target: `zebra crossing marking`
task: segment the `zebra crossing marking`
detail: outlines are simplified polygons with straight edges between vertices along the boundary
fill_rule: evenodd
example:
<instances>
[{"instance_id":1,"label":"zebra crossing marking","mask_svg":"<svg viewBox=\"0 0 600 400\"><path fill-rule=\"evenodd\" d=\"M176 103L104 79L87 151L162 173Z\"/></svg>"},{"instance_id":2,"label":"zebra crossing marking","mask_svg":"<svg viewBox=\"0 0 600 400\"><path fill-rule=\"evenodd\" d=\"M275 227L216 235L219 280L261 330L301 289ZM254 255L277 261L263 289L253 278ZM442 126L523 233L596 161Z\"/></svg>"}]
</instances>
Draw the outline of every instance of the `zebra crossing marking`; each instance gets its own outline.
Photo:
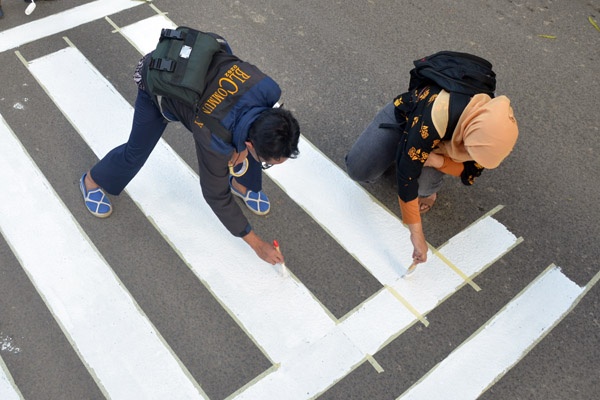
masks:
<instances>
[{"instance_id":1,"label":"zebra crossing marking","mask_svg":"<svg viewBox=\"0 0 600 400\"><path fill-rule=\"evenodd\" d=\"M147 318L82 230L4 120L0 115L0 179L3 183L0 198L3 210L0 214L0 232L72 346L103 393L111 398L169 398L194 399L207 398Z\"/></svg>"},{"instance_id":2,"label":"zebra crossing marking","mask_svg":"<svg viewBox=\"0 0 600 400\"><path fill-rule=\"evenodd\" d=\"M254 261L255 257L243 243L227 234L209 209L198 204L197 199L200 195L196 175L162 142L144 168L128 188L128 193L158 228L202 281L275 365L281 365L235 396L243 399L253 393L274 393L282 390L316 394L326 389L340 379L416 320L387 290L376 295L337 325L323 308L301 284L293 280L282 280ZM30 62L30 69L36 78L94 151L100 157L125 138L118 137L128 131L132 114L132 108L76 49L68 48ZM413 288L411 294L424 305L420 310L430 311L444 298L465 283L440 260L435 258L427 268L404 283ZM276 290L262 290L280 297L270 297L271 302L257 301L256 294L238 290L248 284L250 270L259 288L271 287ZM188 232L201 233L196 227L200 226L213 242L225 244L228 251L208 248L200 242L190 244ZM156 182L174 183L173 187L165 187L160 199L145 187L157 187ZM512 243L517 239L504 228L501 232L492 224L491 233L499 235ZM222 257L212 259L216 254L232 253L232 249L238 254L223 266ZM438 280L444 284L434 290L422 288L424 278L430 283ZM305 149L311 144L302 138L302 157L284 165L295 163L311 152ZM400 270L395 272L387 282L397 290ZM338 171L334 164L324 158L318 160L320 165ZM367 206L366 211L390 216L389 211ZM62 82L53 71L66 69L67 82ZM283 321L301 322L299 329L290 330ZM282 321L271 321L264 318L265 313L284 317ZM84 98L77 98L78 89L83 84L87 88ZM273 304L285 304L285 311L273 312ZM395 217L393 229L407 231ZM478 269L490 261L490 255L483 255L484 263L475 263ZM299 310L290 310L289 305L302 304ZM81 110L94 110L94 115L82 114ZM205 251L208 257L198 257L198 250ZM245 265L243 270L232 271L238 264ZM493 258L506 249L497 247ZM289 193L290 185L285 184L283 190ZM323 224L328 232L333 227L329 224ZM172 209L163 205L176 202ZM291 381L304 383L290 386ZM287 343L281 343L281 337L288 339ZM251 306L260 314L247 309ZM227 269L227 276L223 275L222 269ZM96 128L105 124L101 132ZM169 165L177 165L171 172ZM152 205L160 203L160 210ZM316 364L309 367L309 359ZM298 294L303 301L297 303ZM102 115L111 115L109 120ZM213 274L219 278L217 283Z\"/></svg>"},{"instance_id":3,"label":"zebra crossing marking","mask_svg":"<svg viewBox=\"0 0 600 400\"><path fill-rule=\"evenodd\" d=\"M337 170L337 166L336 168L329 160L327 160L323 157L322 156L318 163L319 167L316 167L321 171L329 171L333 169L334 171ZM512 237L508 240L512 240L512 243L509 244L509 248L515 245L515 242L518 242L518 240L513 240L515 236L511 236L511 234L508 235ZM302 144L303 146L306 142L308 147L311 151L313 150L310 144L303 137L302 139ZM306 147L303 147L301 151L302 155L304 155L300 158L304 158L306 154ZM281 188L285 191L289 193L289 186L286 186ZM314 159L311 159L308 163L312 165L318 164L314 162ZM144 51L148 51L152 49L152 46L148 46ZM300 203L297 198L298 197L292 196L291 196L296 202ZM494 252L493 254L495 254L497 258L498 256L503 253ZM285 164L286 165L295 164L297 160L294 160L294 162ZM324 159L327 163L328 164L324 166L322 162ZM272 178L271 174L267 170L267 174ZM329 226L325 226L325 229L329 231ZM131 41L135 42L135 40L130 38L130 39L127 40ZM305 205L301 204L302 207L306 209ZM159 29L159 27L155 27L154 29ZM144 26L148 26L146 22ZM345 178L346 180L350 180L346 177ZM353 249L348 250L353 252ZM120 30L122 31L126 28L124 28ZM308 174L304 174L310 176L310 174L306 173ZM482 266L487 264L483 263L485 264L481 264ZM335 187L333 187L333 190L335 190ZM503 237L503 235L499 236ZM146 36L148 36L147 33ZM366 208L369 209L369 207ZM506 231L505 228L504 231ZM465 280L468 281L468 279ZM310 210L309 213L310 215Z\"/></svg>"},{"instance_id":4,"label":"zebra crossing marking","mask_svg":"<svg viewBox=\"0 0 600 400\"><path fill-rule=\"evenodd\" d=\"M586 292L565 276L558 267L551 265L476 332L403 394L397 400L402 400L443 398L448 399L475 399L495 383L528 353L546 334L550 332L577 303Z\"/></svg>"},{"instance_id":5,"label":"zebra crossing marking","mask_svg":"<svg viewBox=\"0 0 600 400\"><path fill-rule=\"evenodd\" d=\"M0 357L0 399L5 400L23 400L23 397L15 383L2 357Z\"/></svg>"},{"instance_id":6,"label":"zebra crossing marking","mask_svg":"<svg viewBox=\"0 0 600 400\"><path fill-rule=\"evenodd\" d=\"M317 346L312 346L321 348L323 343L329 342L329 345L325 346L327 348L331 348L330 344L334 344L333 348L338 347L343 350L359 347L362 349L357 352L355 351L351 360L346 360L351 363L354 362L354 366L358 365L366 360L370 362L373 360L371 355L375 353L364 352L364 347L370 347L376 349L380 348L384 342L391 340L395 335L399 334L399 330L405 329L406 327L415 322L414 315L412 315L403 308L398 309L397 300L393 294L398 291L397 287L402 287L409 288L415 283L411 277L411 282L398 282L398 274L396 270L391 274L387 275L387 279L383 279L384 283L384 290L376 294L351 313L350 313L339 322L335 329L339 328L340 332L333 332L331 329L326 336L322 336L317 342L322 342ZM266 371L265 375L261 377L260 381L255 383L262 383L259 385L253 385L245 389L250 389L252 390L238 392L239 397L242 398L249 396L252 391L261 390L268 392L273 389L280 387L277 383L269 387L263 384L268 381L272 383L277 380L289 382L292 377L299 376L304 376L304 378L309 378L305 373L306 371L300 366L307 365L307 361L311 359L323 361L323 359L328 357L322 355L327 351L315 351L313 348L313 352L307 357L301 357L305 354L304 351L298 351L296 356L301 355L297 359L297 363L284 363L278 362L274 363L274 367L270 371ZM371 320L377 313L383 311L388 312L392 310L398 311L396 317L401 315L404 320L403 322L396 321L391 325L395 326L389 331L385 331L387 333L379 336L383 341L378 339L369 341L364 338L356 339L365 331L364 326L372 326L366 323L366 321L372 322ZM443 278L443 280L453 286L451 291L446 290L448 286L443 290L436 288L429 293L428 298L424 300L423 298L418 299L419 308L424 314L432 309L442 300L447 296L451 295L457 288L461 287L461 284L456 282L456 280ZM507 238L510 243L507 245L496 246L494 256L490 261L489 257L487 258L485 263L475 262L466 263L476 267L472 268L474 274L480 272L482 267L486 267L494 260L500 257L516 245L519 241L515 239L513 235L508 232L508 234L501 234L500 236ZM375 276L386 277L386 273L389 272L384 269L379 269L375 264L375 268L369 263L368 269L377 273ZM501 225L496 222L492 219L488 219L485 223L488 228L491 226L491 232L498 232L497 225ZM370 201L376 204L376 206L367 205L366 209L368 213L371 212L375 209L375 214L379 215L377 210L378 204L371 197ZM311 149L311 144L303 138L302 141L302 145L307 147L302 150L303 157L307 154L306 148L307 148L311 151L317 149ZM317 393L325 387L321 381L318 385L315 385L311 388L312 392ZM350 371L345 367L340 368L341 372L337 375L338 379L346 373ZM461 246L459 245L448 243L447 250L457 249ZM473 238L473 232L465 233L465 231L460 233L468 239ZM326 223L322 223L322 225L327 231L331 233L331 224ZM416 279L425 282L429 279L426 273L421 273L421 279ZM330 164L325 166L335 170L336 168L330 160L325 159L326 163ZM290 185L281 185L281 182L279 181L280 186L289 194ZM312 215L311 211L311 207L307 207L305 203L300 205ZM297 388L299 393L305 391L306 387L302 386ZM335 360L338 352L333 352L330 359ZM348 251L352 251L354 246L351 242ZM441 257L436 257L442 261L441 264L449 264L440 258ZM448 254L445 247L444 250L445 257ZM440 276L436 270L434 275L439 277ZM339 345L344 342L349 342L345 345ZM432 266L432 271L438 267ZM98 151L91 145L89 146L96 151ZM440 295L438 295L444 291L444 295L440 296ZM387 300L388 302L386 305L382 306ZM337 239L338 241L338 236L332 234ZM388 321L390 316L385 316ZM323 160L319 160L322 166ZM465 282L470 284L467 278ZM412 293L409 289L406 293ZM386 257L391 258L388 253ZM298 372L291 372L294 369ZM387 334L393 332L391 336ZM490 233L489 229L485 232ZM163 24L164 19L160 21ZM460 257L461 261L466 261L461 258ZM371 310L366 313L365 310ZM362 321L361 323L357 323L357 321ZM321 219L314 218L318 221ZM132 43L136 43L135 39ZM398 224L398 220L394 223ZM370 222L375 225L377 223ZM460 234L456 236L460 238ZM460 277L464 279L464 275ZM323 312L327 310L319 310ZM262 385L262 389L258 388ZM102 152L98 155L101 156ZM312 157L315 154L311 154ZM392 304L396 304L393 307ZM289 368L295 366L295 368ZM345 179L348 180L347 176ZM428 286L429 289L432 288ZM221 299L217 296L218 299Z\"/></svg>"},{"instance_id":7,"label":"zebra crossing marking","mask_svg":"<svg viewBox=\"0 0 600 400\"><path fill-rule=\"evenodd\" d=\"M56 14L52 15L0 32L0 52L6 51L51 35L56 34L103 17L109 15L135 7L143 3L142 2L127 0L97 0L67 10Z\"/></svg>"},{"instance_id":8,"label":"zebra crossing marking","mask_svg":"<svg viewBox=\"0 0 600 400\"><path fill-rule=\"evenodd\" d=\"M128 40L128 42L142 54L146 54L150 52L155 48L160 36L160 28L167 28L174 29L178 26L164 14L159 14L127 26L121 28L108 17L105 19L115 28L115 32L119 32L124 37ZM151 32L156 34L155 36L151 34Z\"/></svg>"},{"instance_id":9,"label":"zebra crossing marking","mask_svg":"<svg viewBox=\"0 0 600 400\"><path fill-rule=\"evenodd\" d=\"M331 341L339 351L343 351L347 348L359 347L359 351L355 352L351 360L344 360L348 362L359 361L349 368L351 370L366 360L380 366L370 355L384 346L396 337L405 329L416 321L414 315L407 311L405 307L398 307L398 300L394 295L400 287L410 294L409 298L414 298L412 290L425 284L429 284L429 274L420 273L416 280L420 282L413 282L412 276L409 283L396 282L394 274L390 274L391 279L386 279L382 290L371 297L338 321L336 327L340 332L327 331L327 339ZM459 260L462 269L466 264L467 268L461 275L460 270L455 271L465 282L477 289L472 283L473 277L480 273L504 254L521 242L522 238L514 239L510 233L500 232L501 239L506 243L501 246L501 251L496 251L494 257L481 260L476 257L472 260L465 260L459 251L469 244L459 242L478 236L476 232L491 233L502 231L498 227L499 223L492 219L484 218L485 222L479 226L474 226L473 230L467 229L451 239L447 245L440 247L439 252L443 248L442 258L435 254L435 248L431 250L437 258L445 262L447 267L451 265L444 261ZM252 398L251 393L267 393L277 388L286 388L285 384L278 385L276 381L287 382L293 381L296 375L310 381L311 376L305 374L301 367L303 364L307 370L315 367L310 364L310 359L317 363L322 363L323 359L335 359L337 352L332 352L329 358L316 351L308 357L302 358L300 349L296 354L298 363L284 362L275 362L272 367L259 376L255 381L236 392L236 398ZM460 283L442 276L445 282L445 289L433 288L432 292L415 302L420 311L407 302L407 304L417 312L417 320L419 314L423 317L438 304L461 287ZM32 32L36 34L36 24L28 24L26 35L23 29L0 32L0 51L7 50L1 46L16 47L14 39L9 36L13 36L21 38L26 37L28 42L38 39L31 36ZM320 393L328 387L323 388L323 382L317 382L319 384L296 387L291 392L301 393L308 386L311 393ZM118 0L102 0L93 3L94 7L98 6L115 5ZM337 374L331 374L330 376L342 377L350 371L344 366L340 368ZM57 20L49 17L43 21L45 25L57 27L53 22ZM375 269L380 276L385 277L388 271ZM0 397L4 398L2 394L2 375L0 370ZM39 38L56 32L47 31L40 34ZM281 185L283 190L289 194L289 185ZM143 53L142 47L137 47L138 39L131 42ZM327 343L324 336L318 345L326 348L322 343ZM159 12L162 22L167 20L163 13ZM76 26L85 22L77 21L75 17L70 19L74 22L78 22ZM330 232L328 224L322 224L324 229ZM327 310L320 305L323 312L327 315ZM87 8L88 4L77 8L81 11L81 7ZM371 270L372 266L369 262L367 269ZM598 281L600 275L597 275L594 281ZM213 292L216 298L225 303ZM373 329L364 329L365 325ZM126 34L124 36L131 36L136 34ZM119 0L120 5L126 3ZM364 356L362 360L359 359L360 355ZM107 21L111 22L110 18L106 17ZM303 149L303 156L307 153ZM371 353L365 351L370 348ZM294 368L299 372L292 372ZM58 28L63 30L69 27ZM390 316L389 312L396 313ZM153 48L146 46L147 50ZM584 296L585 291L579 295ZM254 387L257 382L261 384ZM377 203L375 199L370 200ZM318 222L320 220L313 216ZM348 343L344 346L346 339ZM309 210L310 206L304 209ZM319 374L320 370L314 373ZM333 235L337 241L337 236ZM318 299L314 299L318 304ZM274 398L278 398L277 393ZM385 256L392 259L389 255ZM108 11L112 13L117 11ZM374 366L379 373L378 368ZM311 215L310 211L306 211ZM452 290L448 290L450 286Z\"/></svg>"},{"instance_id":10,"label":"zebra crossing marking","mask_svg":"<svg viewBox=\"0 0 600 400\"><path fill-rule=\"evenodd\" d=\"M127 188L127 192L200 279L226 307L234 318L242 321L250 337L255 337L270 359L279 360L287 347L282 337L293 343L320 336L336 323L302 284L292 279L283 279L270 265L259 259L246 244L226 231L207 204L198 200L202 198L197 175L162 139L144 167ZM65 113L94 152L100 157L124 140L130 128L133 108L76 48L67 48L31 62L29 67L58 107ZM82 85L86 86L85 92L75 90ZM268 318L263 316L268 310Z\"/></svg>"}]
</instances>

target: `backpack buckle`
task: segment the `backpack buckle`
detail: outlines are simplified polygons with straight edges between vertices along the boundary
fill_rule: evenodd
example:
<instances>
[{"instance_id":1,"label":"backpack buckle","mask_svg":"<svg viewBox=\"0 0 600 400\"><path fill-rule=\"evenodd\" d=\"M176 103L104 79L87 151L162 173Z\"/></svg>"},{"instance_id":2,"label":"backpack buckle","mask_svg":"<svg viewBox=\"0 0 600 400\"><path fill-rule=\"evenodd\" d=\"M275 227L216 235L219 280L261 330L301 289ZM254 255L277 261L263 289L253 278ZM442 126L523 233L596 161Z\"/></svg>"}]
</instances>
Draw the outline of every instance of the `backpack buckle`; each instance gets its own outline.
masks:
<instances>
[{"instance_id":1,"label":"backpack buckle","mask_svg":"<svg viewBox=\"0 0 600 400\"><path fill-rule=\"evenodd\" d=\"M161 41L166 38L167 39L171 39L182 40L184 39L184 35L182 31L174 30L175 29L162 28L161 33L159 41Z\"/></svg>"},{"instance_id":2,"label":"backpack buckle","mask_svg":"<svg viewBox=\"0 0 600 400\"><path fill-rule=\"evenodd\" d=\"M152 58L149 64L149 68L152 69L156 69L161 71L165 71L172 72L175 70L176 62L172 60L165 59L159 58Z\"/></svg>"}]
</instances>

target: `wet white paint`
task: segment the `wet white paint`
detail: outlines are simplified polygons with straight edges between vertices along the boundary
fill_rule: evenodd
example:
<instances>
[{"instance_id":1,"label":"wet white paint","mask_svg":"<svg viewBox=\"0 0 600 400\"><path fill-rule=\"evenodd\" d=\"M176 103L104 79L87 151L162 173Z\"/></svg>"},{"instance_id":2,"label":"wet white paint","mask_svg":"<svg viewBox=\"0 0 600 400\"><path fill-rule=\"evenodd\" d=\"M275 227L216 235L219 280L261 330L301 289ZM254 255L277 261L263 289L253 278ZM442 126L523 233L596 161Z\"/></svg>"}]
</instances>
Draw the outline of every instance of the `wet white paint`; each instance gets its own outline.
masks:
<instances>
[{"instance_id":1,"label":"wet white paint","mask_svg":"<svg viewBox=\"0 0 600 400\"><path fill-rule=\"evenodd\" d=\"M584 290L562 274L559 268L551 267L543 273L480 330L455 350L437 366L424 378L399 398L403 400L455 399L459 400L476 399L490 386L503 376L511 367L521 360L535 343L555 326L570 309Z\"/></svg>"},{"instance_id":2,"label":"wet white paint","mask_svg":"<svg viewBox=\"0 0 600 400\"><path fill-rule=\"evenodd\" d=\"M168 18L164 14L159 14L154 16L122 28L121 32L138 50L142 54L146 54L154 50L159 40L161 29L165 28L174 29L178 27Z\"/></svg>"},{"instance_id":3,"label":"wet white paint","mask_svg":"<svg viewBox=\"0 0 600 400\"><path fill-rule=\"evenodd\" d=\"M380 291L339 322L332 319L301 283L278 275L276 269L264 266L240 240L231 238L201 200L196 177L164 143L160 144L148 164L127 191L149 217L158 222L157 226L203 281L279 367L238 393L237 398L279 399L284 392L291 398L312 398L344 376L416 320L414 315L401 304L390 290L398 291L420 314L425 314L465 283L441 260L430 254L430 261L408 279L400 279L410 261L411 250L406 230L398 220L382 207L307 141L303 138L301 142L301 157L268 171L269 175L372 273L387 288ZM106 118L93 123L104 127L103 132L76 121L76 126L99 157L126 139L131 119L131 108L120 96L81 56L67 52L38 62L38 78L45 82L55 73L65 74L65 62L83 63L84 73L76 77L75 83L49 87L55 99L70 119L84 110L98 111ZM455 237L439 251L469 276L475 275L516 244L516 237L489 216ZM100 0L0 33L0 52L137 5L142 2L119 0ZM121 29L123 33L142 54L154 49L160 28L176 26L163 15L159 15ZM13 399L8 377L5 367L0 373L0 398ZM92 91L86 91L86 107L82 107L77 98L68 102L69 93L79 93L81 87L91 87ZM59 314L69 314L62 304L53 303ZM145 189L161 187L165 193L157 194ZM6 348L18 349L8 340ZM86 364L93 359L82 353ZM99 89L102 97L90 95ZM46 76L40 71L44 68L50 68ZM217 245L206 247L207 239ZM477 249L471 249L474 239L478 244ZM81 238L76 238L75 247L80 246ZM319 192L318 200L309 196ZM200 234L198 240L185 243ZM77 72L81 65L68 72Z\"/></svg>"},{"instance_id":4,"label":"wet white paint","mask_svg":"<svg viewBox=\"0 0 600 400\"><path fill-rule=\"evenodd\" d=\"M0 181L3 187L0 191L0 230L23 268L60 325L63 331L103 390L112 398L168 398L199 399L204 398L146 317L141 312L129 294L81 229L7 125L0 116Z\"/></svg>"},{"instance_id":5,"label":"wet white paint","mask_svg":"<svg viewBox=\"0 0 600 400\"><path fill-rule=\"evenodd\" d=\"M0 52L15 48L22 45L75 27L127 9L135 7L144 3L140 1L124 0L98 0L52 15L6 30L0 32Z\"/></svg>"},{"instance_id":6,"label":"wet white paint","mask_svg":"<svg viewBox=\"0 0 600 400\"><path fill-rule=\"evenodd\" d=\"M2 358L0 356L0 399L5 400L22 400L23 398L11 375Z\"/></svg>"},{"instance_id":7,"label":"wet white paint","mask_svg":"<svg viewBox=\"0 0 600 400\"><path fill-rule=\"evenodd\" d=\"M128 187L128 193L174 247L196 274L240 323L270 359L281 366L239 393L239 398L268 398L284 391L292 398L304 398L316 395L340 379L417 319L386 288L378 293L337 324L300 282L282 277L276 269L260 261L246 244L228 233L201 198L197 176L162 140L140 173ZM318 174L294 172L290 181L277 180L291 196L313 185L327 187L321 206L345 218L322 219L315 204L315 213L302 195L296 200L306 209L353 254L362 252L361 261L380 281L398 290L410 301L419 305L419 312L426 313L465 282L435 256L408 280L402 279L404 254L410 254L398 243L408 243L408 234L401 222L369 197L359 186L354 184L333 164L303 139L301 157L281 166L316 163L320 170ZM69 118L99 158L127 139L133 109L76 49L69 48L31 62L32 72L46 88L57 105ZM500 238L492 254L471 254L472 269L480 270L515 243L516 238L492 218L479 222L487 226L488 235ZM449 244L444 251L464 245L457 237L456 244ZM373 243L373 235L381 241L372 249L362 250ZM344 230L353 231L353 236L343 236ZM339 180L340 185L332 185L331 180Z\"/></svg>"},{"instance_id":8,"label":"wet white paint","mask_svg":"<svg viewBox=\"0 0 600 400\"><path fill-rule=\"evenodd\" d=\"M265 172L277 183L303 208L321 225L350 253L383 284L392 283L404 273L412 261L412 250L409 232L395 216L381 206L339 168L303 137L299 145L300 157Z\"/></svg>"},{"instance_id":9,"label":"wet white paint","mask_svg":"<svg viewBox=\"0 0 600 400\"><path fill-rule=\"evenodd\" d=\"M277 399L276 393L289 393L291 398L308 398L322 392L350 372L357 363L365 360L367 356L377 353L383 346L417 321L416 316L401 304L388 289L383 289L351 313L321 340L297 351L298 356L287 360L289 364L283 363L281 368L256 383L234 398L238 399ZM426 266L421 266L409 279L397 278L388 285L398 292L421 314L427 314L464 284L463 280L457 275L440 259L433 256ZM479 253L475 248L467 261L470 268L479 272L516 242L517 238L496 221L488 217L478 222L461 234L461 238L457 238L443 247L444 252L455 253L459 251L455 246L463 246L462 240L476 241L484 226L487 230L486 234L497 238L499 246L506 245L503 250L500 246L489 254Z\"/></svg>"},{"instance_id":10,"label":"wet white paint","mask_svg":"<svg viewBox=\"0 0 600 400\"><path fill-rule=\"evenodd\" d=\"M228 232L203 200L197 176L162 139L144 167L127 188L127 192L143 211L154 223L198 276L231 311L274 360L281 360L293 348L303 343L310 343L322 337L336 324L305 287L295 280L282 278L277 269L259 259L246 243ZM57 105L69 118L93 151L101 157L128 137L133 115L133 108L75 48L68 48L31 62L31 70L49 92ZM85 91L77 90L81 87L86 87Z\"/></svg>"}]
</instances>

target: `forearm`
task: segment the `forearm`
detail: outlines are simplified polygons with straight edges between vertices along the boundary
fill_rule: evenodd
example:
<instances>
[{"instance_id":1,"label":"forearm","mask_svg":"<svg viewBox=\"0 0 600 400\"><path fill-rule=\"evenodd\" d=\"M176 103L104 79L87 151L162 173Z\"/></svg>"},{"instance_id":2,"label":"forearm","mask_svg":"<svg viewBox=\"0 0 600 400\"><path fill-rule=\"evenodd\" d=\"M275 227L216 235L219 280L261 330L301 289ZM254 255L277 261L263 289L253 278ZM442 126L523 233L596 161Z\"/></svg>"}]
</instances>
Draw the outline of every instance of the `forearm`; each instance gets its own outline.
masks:
<instances>
[{"instance_id":1,"label":"forearm","mask_svg":"<svg viewBox=\"0 0 600 400\"><path fill-rule=\"evenodd\" d=\"M418 263L426 262L428 248L419 212L418 198L408 202L404 202L399 198L398 198L402 213L403 220L406 224L410 232L410 236L411 242L414 248L413 255L413 262Z\"/></svg>"},{"instance_id":2,"label":"forearm","mask_svg":"<svg viewBox=\"0 0 600 400\"><path fill-rule=\"evenodd\" d=\"M221 222L232 235L239 237L246 235L251 228L247 219L240 208L230 190L229 183L229 178L228 163L230 155L218 153L210 149L210 132L205 129L194 132L194 137L198 154L198 167L202 194L207 203Z\"/></svg>"},{"instance_id":3,"label":"forearm","mask_svg":"<svg viewBox=\"0 0 600 400\"><path fill-rule=\"evenodd\" d=\"M205 192L203 186L203 194L206 201L214 213L229 232L233 235L239 237L246 236L251 229L250 224L232 195L229 193L213 195L210 191Z\"/></svg>"},{"instance_id":4,"label":"forearm","mask_svg":"<svg viewBox=\"0 0 600 400\"><path fill-rule=\"evenodd\" d=\"M464 169L463 163L456 162L447 156L435 153L430 153L428 158L424 165L425 166L432 167L437 169L443 173L454 176L460 176Z\"/></svg>"},{"instance_id":5,"label":"forearm","mask_svg":"<svg viewBox=\"0 0 600 400\"><path fill-rule=\"evenodd\" d=\"M421 218L419 209L418 198L412 200L407 202L403 201L399 196L398 200L401 211L402 216L402 220L405 224L409 225L414 224L421 224Z\"/></svg>"},{"instance_id":6,"label":"forearm","mask_svg":"<svg viewBox=\"0 0 600 400\"><path fill-rule=\"evenodd\" d=\"M408 224L407 226L410 232L411 236L419 237L424 239L425 238L422 223L418 222L420 223Z\"/></svg>"},{"instance_id":7,"label":"forearm","mask_svg":"<svg viewBox=\"0 0 600 400\"><path fill-rule=\"evenodd\" d=\"M258 235L252 230L249 233L242 237L242 238L249 246L255 250L257 249L262 241Z\"/></svg>"}]
</instances>

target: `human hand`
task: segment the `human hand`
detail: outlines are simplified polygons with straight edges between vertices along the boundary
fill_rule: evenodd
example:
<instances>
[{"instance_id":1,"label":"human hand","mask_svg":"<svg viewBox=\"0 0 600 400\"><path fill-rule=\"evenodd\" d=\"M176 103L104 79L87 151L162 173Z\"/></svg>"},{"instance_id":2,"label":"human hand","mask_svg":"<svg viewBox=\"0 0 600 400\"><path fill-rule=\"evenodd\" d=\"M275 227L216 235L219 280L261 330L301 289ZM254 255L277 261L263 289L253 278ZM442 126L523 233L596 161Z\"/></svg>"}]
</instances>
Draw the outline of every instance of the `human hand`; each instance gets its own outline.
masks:
<instances>
[{"instance_id":1,"label":"human hand","mask_svg":"<svg viewBox=\"0 0 600 400\"><path fill-rule=\"evenodd\" d=\"M417 264L422 263L427 261L427 257L428 247L423 232L412 232L410 237L414 248L412 256L413 258L413 263Z\"/></svg>"},{"instance_id":2,"label":"human hand","mask_svg":"<svg viewBox=\"0 0 600 400\"><path fill-rule=\"evenodd\" d=\"M442 168L444 164L444 156L441 155L436 153L431 152L423 165L429 167L438 168Z\"/></svg>"},{"instance_id":3,"label":"human hand","mask_svg":"<svg viewBox=\"0 0 600 400\"><path fill-rule=\"evenodd\" d=\"M252 231L247 235L242 238L252 247L252 248L258 256L265 261L273 265L279 263L284 263L284 258L280 251L272 244L264 241L257 235Z\"/></svg>"}]
</instances>

